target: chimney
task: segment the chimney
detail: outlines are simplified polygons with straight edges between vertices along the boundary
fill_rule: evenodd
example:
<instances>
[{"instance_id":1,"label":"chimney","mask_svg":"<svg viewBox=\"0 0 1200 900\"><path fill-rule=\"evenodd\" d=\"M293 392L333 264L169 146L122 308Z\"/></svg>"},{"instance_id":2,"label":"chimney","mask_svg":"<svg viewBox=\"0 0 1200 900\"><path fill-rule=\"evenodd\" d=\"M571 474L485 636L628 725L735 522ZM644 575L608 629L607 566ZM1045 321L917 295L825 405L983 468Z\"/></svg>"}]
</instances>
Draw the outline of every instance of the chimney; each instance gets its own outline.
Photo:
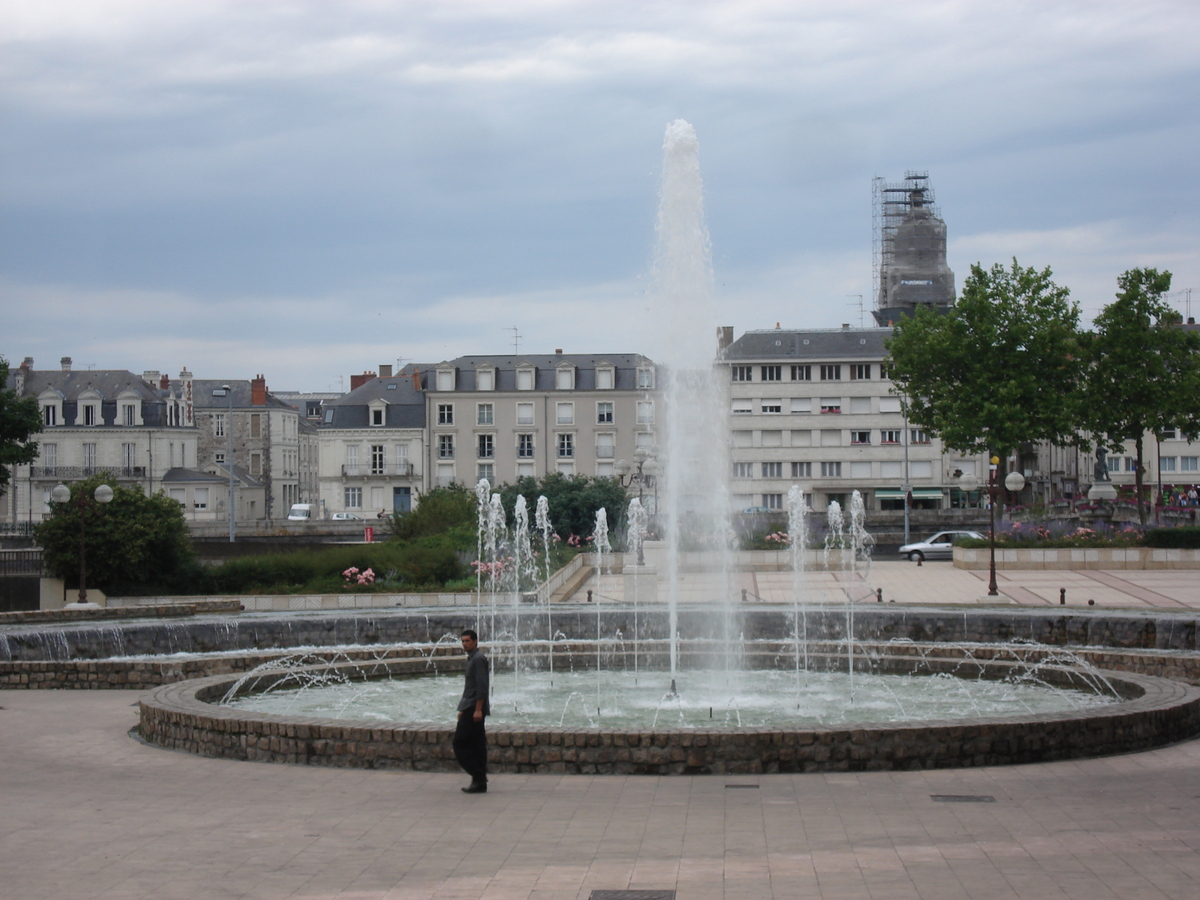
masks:
<instances>
[{"instance_id":1,"label":"chimney","mask_svg":"<svg viewBox=\"0 0 1200 900\"><path fill-rule=\"evenodd\" d=\"M267 388L264 375L258 374L251 382L251 402L253 406L264 406L266 403Z\"/></svg>"},{"instance_id":2,"label":"chimney","mask_svg":"<svg viewBox=\"0 0 1200 900\"><path fill-rule=\"evenodd\" d=\"M842 329L848 330L850 328L850 324L848 323L842 323Z\"/></svg>"},{"instance_id":3,"label":"chimney","mask_svg":"<svg viewBox=\"0 0 1200 900\"><path fill-rule=\"evenodd\" d=\"M377 377L375 372L365 371L360 375L352 375L350 381L351 392Z\"/></svg>"},{"instance_id":4,"label":"chimney","mask_svg":"<svg viewBox=\"0 0 1200 900\"><path fill-rule=\"evenodd\" d=\"M160 381L160 372L156 370L145 370L143 373L143 380L149 385L153 387Z\"/></svg>"},{"instance_id":5,"label":"chimney","mask_svg":"<svg viewBox=\"0 0 1200 900\"><path fill-rule=\"evenodd\" d=\"M70 372L72 365L72 357L65 356L60 359L61 367L63 372Z\"/></svg>"},{"instance_id":6,"label":"chimney","mask_svg":"<svg viewBox=\"0 0 1200 900\"><path fill-rule=\"evenodd\" d=\"M179 375L180 386L182 391L184 407L182 425L189 427L195 425L194 414L194 400L192 379L193 375L184 366Z\"/></svg>"},{"instance_id":7,"label":"chimney","mask_svg":"<svg viewBox=\"0 0 1200 900\"><path fill-rule=\"evenodd\" d=\"M27 370L32 370L34 363L34 358L30 356L26 356L23 361L20 367Z\"/></svg>"},{"instance_id":8,"label":"chimney","mask_svg":"<svg viewBox=\"0 0 1200 900\"><path fill-rule=\"evenodd\" d=\"M556 348L555 350L555 354L558 355L562 355L564 351L560 348Z\"/></svg>"},{"instance_id":9,"label":"chimney","mask_svg":"<svg viewBox=\"0 0 1200 900\"><path fill-rule=\"evenodd\" d=\"M392 377L393 371L392 365L388 364L381 364L379 367L379 377L384 378L388 378Z\"/></svg>"},{"instance_id":10,"label":"chimney","mask_svg":"<svg viewBox=\"0 0 1200 900\"><path fill-rule=\"evenodd\" d=\"M718 354L722 352L733 343L733 326L719 326L717 329L717 346Z\"/></svg>"},{"instance_id":11,"label":"chimney","mask_svg":"<svg viewBox=\"0 0 1200 900\"><path fill-rule=\"evenodd\" d=\"M160 380L160 388L163 390L169 390L170 384L170 380L169 375L163 374Z\"/></svg>"},{"instance_id":12,"label":"chimney","mask_svg":"<svg viewBox=\"0 0 1200 900\"><path fill-rule=\"evenodd\" d=\"M422 389L420 375L419 371L414 367L411 375L414 391L418 392Z\"/></svg>"}]
</instances>

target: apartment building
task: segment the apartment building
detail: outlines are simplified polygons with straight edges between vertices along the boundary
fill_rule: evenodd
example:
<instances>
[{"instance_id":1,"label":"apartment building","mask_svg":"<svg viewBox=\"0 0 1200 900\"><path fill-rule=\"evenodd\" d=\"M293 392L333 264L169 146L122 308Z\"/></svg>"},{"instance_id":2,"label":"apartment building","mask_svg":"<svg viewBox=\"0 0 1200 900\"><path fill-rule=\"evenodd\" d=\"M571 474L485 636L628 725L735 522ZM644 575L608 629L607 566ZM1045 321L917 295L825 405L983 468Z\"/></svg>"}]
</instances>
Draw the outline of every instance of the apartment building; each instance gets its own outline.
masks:
<instances>
[{"instance_id":1,"label":"apartment building","mask_svg":"<svg viewBox=\"0 0 1200 900\"><path fill-rule=\"evenodd\" d=\"M192 376L185 368L176 380L152 370L139 375L126 370L73 370L71 357L62 357L59 370L36 370L30 356L10 372L10 386L20 398L36 398L44 429L37 437L40 457L31 465L15 466L7 494L0 498L0 522L38 522L49 513L50 492L57 483L83 479L94 474L107 474L126 484L138 484L148 494L161 490L164 477L173 470L197 468L198 432L194 422Z\"/></svg>"},{"instance_id":2,"label":"apartment building","mask_svg":"<svg viewBox=\"0 0 1200 900\"><path fill-rule=\"evenodd\" d=\"M425 394L419 374L392 375L390 366L382 366L378 375L369 373L351 378L352 391L335 399L324 399L321 423L317 429L319 498L326 515L342 512L372 518L381 513L410 511L426 487L425 472Z\"/></svg>"},{"instance_id":3,"label":"apartment building","mask_svg":"<svg viewBox=\"0 0 1200 900\"><path fill-rule=\"evenodd\" d=\"M906 490L911 490L913 508L940 509L972 502L957 488L957 476L969 472L986 479L986 457L946 452L938 439L907 423L887 375L885 342L892 328L843 328L830 330L772 330L747 332L735 341L727 328L719 364L727 370L730 386L729 421L735 507L781 509L790 485L800 484L813 508L822 510L835 500L845 507L853 490L860 491L869 510L903 509Z\"/></svg>"},{"instance_id":4,"label":"apartment building","mask_svg":"<svg viewBox=\"0 0 1200 900\"><path fill-rule=\"evenodd\" d=\"M426 417L428 469L434 484L473 483L484 477L494 484L510 482L519 477L539 477L555 472L565 475L613 476L617 460L633 460L638 449L648 452L654 444L657 415L656 366L639 354L567 354L557 351L551 356L467 356L440 363L421 372L426 388Z\"/></svg>"}]
</instances>

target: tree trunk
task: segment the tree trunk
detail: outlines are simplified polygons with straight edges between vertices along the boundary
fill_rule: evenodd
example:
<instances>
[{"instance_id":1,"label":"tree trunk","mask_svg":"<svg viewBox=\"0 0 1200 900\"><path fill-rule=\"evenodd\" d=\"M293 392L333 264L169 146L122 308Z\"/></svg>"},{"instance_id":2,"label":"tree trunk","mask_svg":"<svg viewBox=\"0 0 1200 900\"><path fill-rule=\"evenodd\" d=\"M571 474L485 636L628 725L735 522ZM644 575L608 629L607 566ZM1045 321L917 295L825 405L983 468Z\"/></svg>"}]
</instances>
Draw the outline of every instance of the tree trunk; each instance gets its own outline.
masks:
<instances>
[{"instance_id":1,"label":"tree trunk","mask_svg":"<svg viewBox=\"0 0 1200 900\"><path fill-rule=\"evenodd\" d=\"M1143 463L1144 435L1140 432L1135 441L1136 453L1135 486L1139 522L1143 527L1147 523L1143 501Z\"/></svg>"}]
</instances>

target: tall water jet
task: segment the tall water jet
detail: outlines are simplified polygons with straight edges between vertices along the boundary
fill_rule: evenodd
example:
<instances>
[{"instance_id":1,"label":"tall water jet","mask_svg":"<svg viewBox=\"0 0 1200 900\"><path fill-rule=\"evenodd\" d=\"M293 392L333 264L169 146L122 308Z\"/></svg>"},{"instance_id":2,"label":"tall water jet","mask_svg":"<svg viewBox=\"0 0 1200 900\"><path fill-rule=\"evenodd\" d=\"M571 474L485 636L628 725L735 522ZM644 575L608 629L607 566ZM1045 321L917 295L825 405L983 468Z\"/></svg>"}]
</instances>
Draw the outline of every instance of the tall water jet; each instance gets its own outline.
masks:
<instances>
[{"instance_id":1,"label":"tall water jet","mask_svg":"<svg viewBox=\"0 0 1200 900\"><path fill-rule=\"evenodd\" d=\"M807 622L807 606L801 599L801 582L805 569L805 554L807 547L807 516L810 511L805 500L804 493L798 485L791 485L787 495L788 535L792 574L793 618L795 641L795 657L798 688L800 684L800 673L802 667L807 681L808 665Z\"/></svg>"},{"instance_id":2,"label":"tall water jet","mask_svg":"<svg viewBox=\"0 0 1200 900\"><path fill-rule=\"evenodd\" d=\"M717 376L714 365L717 314L713 286L710 244L704 214L697 138L693 126L681 119L668 124L663 145L663 171L657 227L657 244L651 294L657 316L658 358L662 364L664 414L660 428L660 463L663 471L660 516L665 519L671 678L678 669L678 613L681 555L684 549L721 553L724 584L719 638L725 668L732 668L730 649L735 642L729 554L732 538L728 479L730 470L724 424L728 386Z\"/></svg>"},{"instance_id":3,"label":"tall water jet","mask_svg":"<svg viewBox=\"0 0 1200 900\"><path fill-rule=\"evenodd\" d=\"M539 495L536 502L535 511L535 525L542 538L542 553L544 576L544 582L548 583L550 578L551 556L551 542L552 528L549 515L548 500L544 495ZM553 626L553 617L551 599L548 592L546 598L547 632L549 644L548 663L551 676L554 671L555 634Z\"/></svg>"}]
</instances>

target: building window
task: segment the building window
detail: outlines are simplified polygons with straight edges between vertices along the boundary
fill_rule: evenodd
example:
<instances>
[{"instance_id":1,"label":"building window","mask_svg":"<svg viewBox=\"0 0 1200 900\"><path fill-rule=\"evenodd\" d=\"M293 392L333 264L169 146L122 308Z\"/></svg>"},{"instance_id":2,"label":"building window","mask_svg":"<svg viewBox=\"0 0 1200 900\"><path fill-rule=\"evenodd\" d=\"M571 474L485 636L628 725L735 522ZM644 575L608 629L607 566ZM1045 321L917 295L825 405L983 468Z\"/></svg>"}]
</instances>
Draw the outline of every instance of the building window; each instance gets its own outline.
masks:
<instances>
[{"instance_id":1,"label":"building window","mask_svg":"<svg viewBox=\"0 0 1200 900\"><path fill-rule=\"evenodd\" d=\"M871 380L871 364L851 364L849 368L851 380Z\"/></svg>"},{"instance_id":2,"label":"building window","mask_svg":"<svg viewBox=\"0 0 1200 900\"><path fill-rule=\"evenodd\" d=\"M812 369L811 365L791 365L791 381L808 381L812 380Z\"/></svg>"},{"instance_id":3,"label":"building window","mask_svg":"<svg viewBox=\"0 0 1200 900\"><path fill-rule=\"evenodd\" d=\"M408 465L408 444L398 444L395 448L395 460L398 472L405 475Z\"/></svg>"},{"instance_id":4,"label":"building window","mask_svg":"<svg viewBox=\"0 0 1200 900\"><path fill-rule=\"evenodd\" d=\"M901 430L881 430L881 444L897 444L901 443Z\"/></svg>"},{"instance_id":5,"label":"building window","mask_svg":"<svg viewBox=\"0 0 1200 900\"><path fill-rule=\"evenodd\" d=\"M820 365L820 379L824 381L841 380L841 365Z\"/></svg>"},{"instance_id":6,"label":"building window","mask_svg":"<svg viewBox=\"0 0 1200 900\"><path fill-rule=\"evenodd\" d=\"M456 373L454 369L445 369L436 371L436 386L438 391L453 391L455 388L455 375Z\"/></svg>"},{"instance_id":7,"label":"building window","mask_svg":"<svg viewBox=\"0 0 1200 900\"><path fill-rule=\"evenodd\" d=\"M573 477L575 473L575 465L573 461L559 461L556 465L556 469L559 474L565 477Z\"/></svg>"},{"instance_id":8,"label":"building window","mask_svg":"<svg viewBox=\"0 0 1200 900\"><path fill-rule=\"evenodd\" d=\"M477 405L477 425L494 425L494 408L492 403L481 403Z\"/></svg>"},{"instance_id":9,"label":"building window","mask_svg":"<svg viewBox=\"0 0 1200 900\"><path fill-rule=\"evenodd\" d=\"M560 425L567 425L574 424L574 404L571 402L560 402L556 404L556 423Z\"/></svg>"},{"instance_id":10,"label":"building window","mask_svg":"<svg viewBox=\"0 0 1200 900\"><path fill-rule=\"evenodd\" d=\"M791 465L791 478L812 478L812 462L793 462Z\"/></svg>"},{"instance_id":11,"label":"building window","mask_svg":"<svg viewBox=\"0 0 1200 900\"><path fill-rule=\"evenodd\" d=\"M880 363L880 379L885 380L891 380L892 374L892 366L887 363Z\"/></svg>"},{"instance_id":12,"label":"building window","mask_svg":"<svg viewBox=\"0 0 1200 900\"><path fill-rule=\"evenodd\" d=\"M450 459L454 458L454 436L450 434L443 434L438 436L438 456L442 459Z\"/></svg>"},{"instance_id":13,"label":"building window","mask_svg":"<svg viewBox=\"0 0 1200 900\"><path fill-rule=\"evenodd\" d=\"M215 437L224 437L226 434L226 414L214 414L213 419L213 432Z\"/></svg>"},{"instance_id":14,"label":"building window","mask_svg":"<svg viewBox=\"0 0 1200 900\"><path fill-rule=\"evenodd\" d=\"M820 414L841 414L841 398L821 398Z\"/></svg>"},{"instance_id":15,"label":"building window","mask_svg":"<svg viewBox=\"0 0 1200 900\"><path fill-rule=\"evenodd\" d=\"M259 476L262 470L262 466L261 462L262 458L261 453L250 453L250 474L253 476Z\"/></svg>"},{"instance_id":16,"label":"building window","mask_svg":"<svg viewBox=\"0 0 1200 900\"><path fill-rule=\"evenodd\" d=\"M136 465L136 445L133 443L122 443L122 465L127 470L133 469Z\"/></svg>"},{"instance_id":17,"label":"building window","mask_svg":"<svg viewBox=\"0 0 1200 900\"><path fill-rule=\"evenodd\" d=\"M208 488L204 487L196 487L193 493L193 506L197 509L208 509Z\"/></svg>"},{"instance_id":18,"label":"building window","mask_svg":"<svg viewBox=\"0 0 1200 900\"><path fill-rule=\"evenodd\" d=\"M385 470L386 456L385 445L370 445L371 467L371 474L378 475L383 474Z\"/></svg>"},{"instance_id":19,"label":"building window","mask_svg":"<svg viewBox=\"0 0 1200 900\"><path fill-rule=\"evenodd\" d=\"M51 443L43 443L41 446L41 460L43 467L49 470L53 470L57 468L58 463L57 448L57 444Z\"/></svg>"},{"instance_id":20,"label":"building window","mask_svg":"<svg viewBox=\"0 0 1200 900\"><path fill-rule=\"evenodd\" d=\"M516 404L516 423L519 425L534 425L534 404L521 402Z\"/></svg>"},{"instance_id":21,"label":"building window","mask_svg":"<svg viewBox=\"0 0 1200 900\"><path fill-rule=\"evenodd\" d=\"M255 438L261 437L261 415L257 413L250 414L250 437Z\"/></svg>"},{"instance_id":22,"label":"building window","mask_svg":"<svg viewBox=\"0 0 1200 900\"><path fill-rule=\"evenodd\" d=\"M126 403L121 405L122 423L125 426L133 426L137 425L136 404Z\"/></svg>"},{"instance_id":23,"label":"building window","mask_svg":"<svg viewBox=\"0 0 1200 900\"><path fill-rule=\"evenodd\" d=\"M97 424L96 407L94 404L88 404L83 407L83 425L88 426L94 426Z\"/></svg>"},{"instance_id":24,"label":"building window","mask_svg":"<svg viewBox=\"0 0 1200 900\"><path fill-rule=\"evenodd\" d=\"M637 401L636 418L637 424L652 424L654 421L654 406L653 401Z\"/></svg>"},{"instance_id":25,"label":"building window","mask_svg":"<svg viewBox=\"0 0 1200 900\"><path fill-rule=\"evenodd\" d=\"M812 402L811 398L792 398L790 401L790 412L793 414L807 414L812 412Z\"/></svg>"},{"instance_id":26,"label":"building window","mask_svg":"<svg viewBox=\"0 0 1200 900\"><path fill-rule=\"evenodd\" d=\"M910 444L931 444L931 439L927 432L921 429L910 429Z\"/></svg>"},{"instance_id":27,"label":"building window","mask_svg":"<svg viewBox=\"0 0 1200 900\"><path fill-rule=\"evenodd\" d=\"M762 414L766 414L770 415L781 414L782 410L782 404L778 401L771 401L767 402L762 402L761 409Z\"/></svg>"},{"instance_id":28,"label":"building window","mask_svg":"<svg viewBox=\"0 0 1200 900\"><path fill-rule=\"evenodd\" d=\"M1160 436L1161 440L1166 440L1175 439L1176 435L1176 428L1164 428Z\"/></svg>"},{"instance_id":29,"label":"building window","mask_svg":"<svg viewBox=\"0 0 1200 900\"><path fill-rule=\"evenodd\" d=\"M518 478L535 477L535 465L532 463L517 463L516 474Z\"/></svg>"},{"instance_id":30,"label":"building window","mask_svg":"<svg viewBox=\"0 0 1200 900\"><path fill-rule=\"evenodd\" d=\"M595 375L596 389L601 390L611 390L614 386L614 369L607 367L602 368L597 368Z\"/></svg>"},{"instance_id":31,"label":"building window","mask_svg":"<svg viewBox=\"0 0 1200 900\"><path fill-rule=\"evenodd\" d=\"M733 478L753 478L753 463L749 462L735 462L733 465Z\"/></svg>"},{"instance_id":32,"label":"building window","mask_svg":"<svg viewBox=\"0 0 1200 900\"><path fill-rule=\"evenodd\" d=\"M835 462L821 462L821 477L826 478L838 478L842 477L842 463L839 461Z\"/></svg>"},{"instance_id":33,"label":"building window","mask_svg":"<svg viewBox=\"0 0 1200 900\"><path fill-rule=\"evenodd\" d=\"M372 427L382 427L385 423L385 408L371 408L371 423Z\"/></svg>"},{"instance_id":34,"label":"building window","mask_svg":"<svg viewBox=\"0 0 1200 900\"><path fill-rule=\"evenodd\" d=\"M218 452L214 454L214 462L218 464L224 464L226 460L226 456L224 452Z\"/></svg>"},{"instance_id":35,"label":"building window","mask_svg":"<svg viewBox=\"0 0 1200 900\"><path fill-rule=\"evenodd\" d=\"M888 397L880 397L878 402L879 413L897 413L901 412L901 402L899 397L890 396Z\"/></svg>"},{"instance_id":36,"label":"building window","mask_svg":"<svg viewBox=\"0 0 1200 900\"><path fill-rule=\"evenodd\" d=\"M1106 466L1109 472L1120 472L1122 465L1122 461L1121 457L1115 457L1111 456L1106 458Z\"/></svg>"},{"instance_id":37,"label":"building window","mask_svg":"<svg viewBox=\"0 0 1200 900\"><path fill-rule=\"evenodd\" d=\"M517 434L518 441L517 450L517 458L533 458L535 454L534 443L534 434L527 433Z\"/></svg>"},{"instance_id":38,"label":"building window","mask_svg":"<svg viewBox=\"0 0 1200 900\"><path fill-rule=\"evenodd\" d=\"M477 457L481 459L490 459L494 457L494 436L490 434L481 434L477 436Z\"/></svg>"},{"instance_id":39,"label":"building window","mask_svg":"<svg viewBox=\"0 0 1200 900\"><path fill-rule=\"evenodd\" d=\"M344 490L344 506L348 509L361 509L363 500L361 487L346 487Z\"/></svg>"},{"instance_id":40,"label":"building window","mask_svg":"<svg viewBox=\"0 0 1200 900\"><path fill-rule=\"evenodd\" d=\"M637 370L637 389L642 390L653 390L655 386L655 370L651 367L639 367Z\"/></svg>"},{"instance_id":41,"label":"building window","mask_svg":"<svg viewBox=\"0 0 1200 900\"><path fill-rule=\"evenodd\" d=\"M454 425L453 404L438 404L437 409L437 424L442 425Z\"/></svg>"},{"instance_id":42,"label":"building window","mask_svg":"<svg viewBox=\"0 0 1200 900\"><path fill-rule=\"evenodd\" d=\"M640 432L635 434L635 449L641 449L653 453L654 451L654 436L652 432Z\"/></svg>"},{"instance_id":43,"label":"building window","mask_svg":"<svg viewBox=\"0 0 1200 900\"><path fill-rule=\"evenodd\" d=\"M783 507L783 494L779 493L764 493L762 496L762 505L768 509L773 510L781 510Z\"/></svg>"},{"instance_id":44,"label":"building window","mask_svg":"<svg viewBox=\"0 0 1200 900\"><path fill-rule=\"evenodd\" d=\"M853 397L849 399L849 412L852 414L867 414L871 413L871 397Z\"/></svg>"},{"instance_id":45,"label":"building window","mask_svg":"<svg viewBox=\"0 0 1200 900\"><path fill-rule=\"evenodd\" d=\"M557 438L557 454L559 458L573 458L574 454L574 435L570 433L560 433Z\"/></svg>"},{"instance_id":46,"label":"building window","mask_svg":"<svg viewBox=\"0 0 1200 900\"><path fill-rule=\"evenodd\" d=\"M732 401L731 408L731 413L735 415L747 415L752 414L753 408L752 401L747 399L738 399Z\"/></svg>"},{"instance_id":47,"label":"building window","mask_svg":"<svg viewBox=\"0 0 1200 900\"><path fill-rule=\"evenodd\" d=\"M1176 457L1172 456L1168 457L1160 457L1159 464L1159 468L1161 472L1172 472L1176 471L1176 466L1177 462Z\"/></svg>"},{"instance_id":48,"label":"building window","mask_svg":"<svg viewBox=\"0 0 1200 900\"><path fill-rule=\"evenodd\" d=\"M534 386L534 370L530 368L518 369L516 375L516 384L517 390L533 390Z\"/></svg>"},{"instance_id":49,"label":"building window","mask_svg":"<svg viewBox=\"0 0 1200 900\"><path fill-rule=\"evenodd\" d=\"M782 365L765 365L760 367L761 380L765 382L772 381L776 382L782 380Z\"/></svg>"},{"instance_id":50,"label":"building window","mask_svg":"<svg viewBox=\"0 0 1200 900\"><path fill-rule=\"evenodd\" d=\"M851 431L851 444L870 444L871 442L870 437L872 432L868 431Z\"/></svg>"},{"instance_id":51,"label":"building window","mask_svg":"<svg viewBox=\"0 0 1200 900\"><path fill-rule=\"evenodd\" d=\"M479 369L476 374L476 389L480 391L491 391L495 389L495 374L493 369Z\"/></svg>"},{"instance_id":52,"label":"building window","mask_svg":"<svg viewBox=\"0 0 1200 900\"><path fill-rule=\"evenodd\" d=\"M732 366L732 382L748 382L752 381L752 376L753 366L739 366Z\"/></svg>"},{"instance_id":53,"label":"building window","mask_svg":"<svg viewBox=\"0 0 1200 900\"><path fill-rule=\"evenodd\" d=\"M556 369L556 390L574 390L574 370L572 367L564 366Z\"/></svg>"},{"instance_id":54,"label":"building window","mask_svg":"<svg viewBox=\"0 0 1200 900\"><path fill-rule=\"evenodd\" d=\"M359 475L359 447L356 445L347 445L345 448L345 459L346 475L355 476Z\"/></svg>"},{"instance_id":55,"label":"building window","mask_svg":"<svg viewBox=\"0 0 1200 900\"><path fill-rule=\"evenodd\" d=\"M91 470L97 465L96 458L97 458L96 451L97 445L94 443L85 443L82 445L83 455L83 465L86 470ZM89 471L84 474L92 474ZM182 459L180 464L183 465ZM187 445L183 445L185 449Z\"/></svg>"},{"instance_id":56,"label":"building window","mask_svg":"<svg viewBox=\"0 0 1200 900\"><path fill-rule=\"evenodd\" d=\"M1137 463L1136 458L1130 457L1125 457L1125 471L1129 473L1135 473L1137 470Z\"/></svg>"},{"instance_id":57,"label":"building window","mask_svg":"<svg viewBox=\"0 0 1200 900\"><path fill-rule=\"evenodd\" d=\"M477 481L485 479L494 484L494 464L490 463L481 463L477 465Z\"/></svg>"},{"instance_id":58,"label":"building window","mask_svg":"<svg viewBox=\"0 0 1200 900\"><path fill-rule=\"evenodd\" d=\"M596 457L599 459L612 459L615 455L615 435L611 433L598 433L596 436Z\"/></svg>"},{"instance_id":59,"label":"building window","mask_svg":"<svg viewBox=\"0 0 1200 900\"><path fill-rule=\"evenodd\" d=\"M1188 471L1193 472L1198 471L1198 461L1200 461L1200 457L1192 456L1184 456L1180 458L1181 465L1180 466L1181 471Z\"/></svg>"},{"instance_id":60,"label":"building window","mask_svg":"<svg viewBox=\"0 0 1200 900\"><path fill-rule=\"evenodd\" d=\"M783 473L782 462L764 462L761 464L762 478L783 478Z\"/></svg>"},{"instance_id":61,"label":"building window","mask_svg":"<svg viewBox=\"0 0 1200 900\"><path fill-rule=\"evenodd\" d=\"M597 424L609 424L613 422L613 402L597 402Z\"/></svg>"}]
</instances>

